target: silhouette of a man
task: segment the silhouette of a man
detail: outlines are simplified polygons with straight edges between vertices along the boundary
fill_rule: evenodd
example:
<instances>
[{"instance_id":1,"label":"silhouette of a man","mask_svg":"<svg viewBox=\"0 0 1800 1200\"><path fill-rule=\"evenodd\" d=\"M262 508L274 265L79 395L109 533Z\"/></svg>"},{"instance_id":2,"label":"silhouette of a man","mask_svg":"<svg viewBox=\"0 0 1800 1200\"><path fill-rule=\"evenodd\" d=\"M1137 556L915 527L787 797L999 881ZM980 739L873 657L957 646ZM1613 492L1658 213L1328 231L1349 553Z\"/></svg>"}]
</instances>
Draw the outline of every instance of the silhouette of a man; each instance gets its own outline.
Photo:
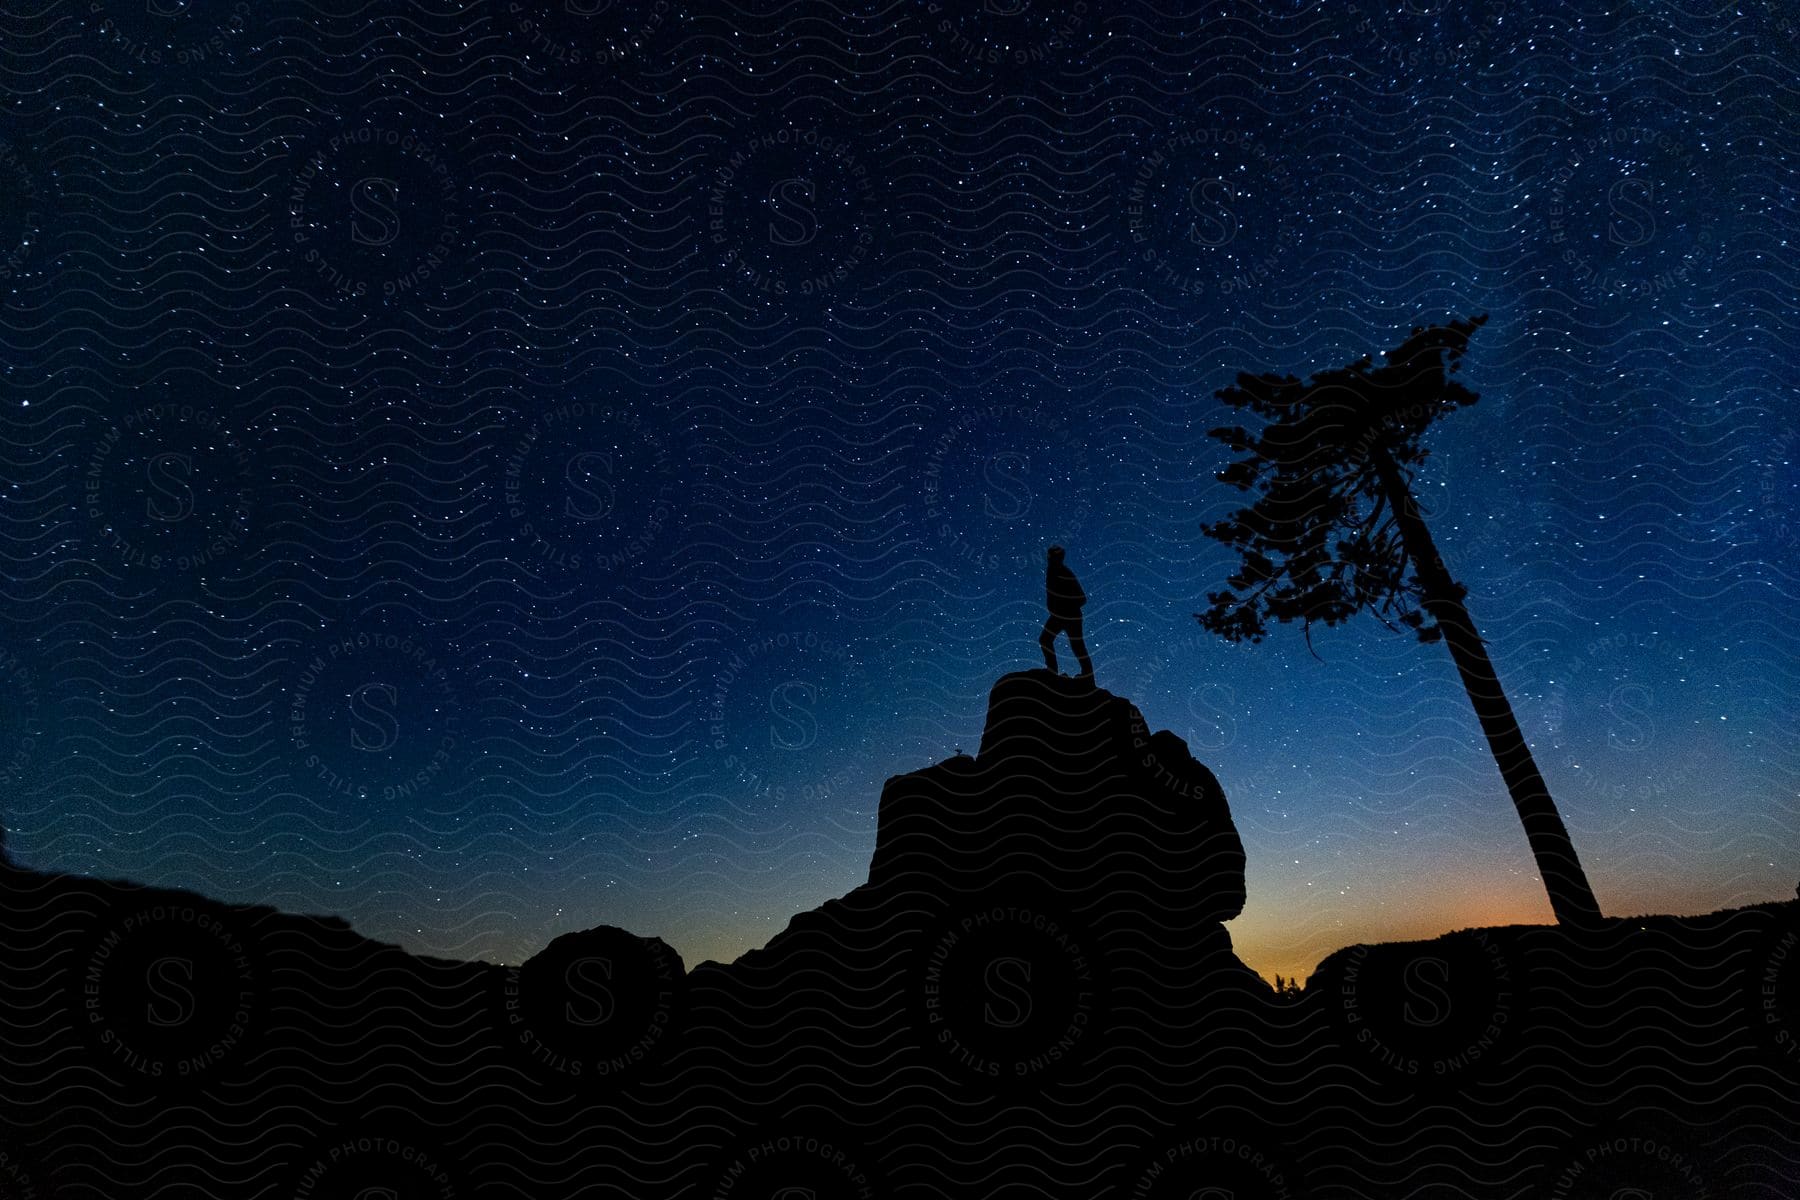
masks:
<instances>
[{"instance_id":1,"label":"silhouette of a man","mask_svg":"<svg viewBox=\"0 0 1800 1200\"><path fill-rule=\"evenodd\" d=\"M1048 563L1046 573L1046 602L1049 613L1039 640L1047 668L1054 673L1058 668L1053 644L1058 633L1066 631L1070 645L1081 667L1077 678L1092 682L1093 668L1084 639L1082 610L1087 598L1074 573L1064 562L1064 549L1057 545L1048 549Z\"/></svg>"}]
</instances>

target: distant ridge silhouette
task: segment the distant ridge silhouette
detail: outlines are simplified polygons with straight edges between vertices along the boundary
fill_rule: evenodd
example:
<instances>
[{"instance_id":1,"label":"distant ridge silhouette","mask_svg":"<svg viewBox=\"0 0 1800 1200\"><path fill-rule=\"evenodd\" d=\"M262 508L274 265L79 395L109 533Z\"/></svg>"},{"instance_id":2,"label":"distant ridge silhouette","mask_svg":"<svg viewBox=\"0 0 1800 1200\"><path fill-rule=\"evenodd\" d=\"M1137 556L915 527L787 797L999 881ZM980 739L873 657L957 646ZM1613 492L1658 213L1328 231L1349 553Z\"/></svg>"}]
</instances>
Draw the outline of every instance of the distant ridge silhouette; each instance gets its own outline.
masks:
<instances>
[{"instance_id":1,"label":"distant ridge silhouette","mask_svg":"<svg viewBox=\"0 0 1800 1200\"><path fill-rule=\"evenodd\" d=\"M995 683L979 748L887 781L868 881L794 920L764 948L689 971L668 945L609 926L564 934L517 968L419 957L359 936L345 923L120 882L0 868L0 1071L9 1095L0 1131L0 1196L441 1197L1050 1196L1785 1196L1799 1155L1800 907L1792 900L1697 917L1616 919L1591 932L1539 926L1469 930L1426 942L1346 947L1321 964L1300 996L1276 995L1235 957L1223 925L1245 906L1244 852L1221 786L1174 733L1150 731L1131 702L1085 682L1033 669Z\"/></svg>"}]
</instances>

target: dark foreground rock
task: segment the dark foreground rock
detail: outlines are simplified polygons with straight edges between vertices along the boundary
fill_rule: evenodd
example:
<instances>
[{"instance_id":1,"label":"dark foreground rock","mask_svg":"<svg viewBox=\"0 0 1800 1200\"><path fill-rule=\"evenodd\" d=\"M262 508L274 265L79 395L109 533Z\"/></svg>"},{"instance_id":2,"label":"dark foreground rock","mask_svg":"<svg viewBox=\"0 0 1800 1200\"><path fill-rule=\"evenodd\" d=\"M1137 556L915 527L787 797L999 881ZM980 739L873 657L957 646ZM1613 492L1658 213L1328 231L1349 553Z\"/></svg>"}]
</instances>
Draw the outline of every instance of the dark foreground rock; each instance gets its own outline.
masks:
<instances>
[{"instance_id":1,"label":"dark foreground rock","mask_svg":"<svg viewBox=\"0 0 1800 1200\"><path fill-rule=\"evenodd\" d=\"M188 893L8 868L0 876L0 1196L389 1197L969 1197L1586 1196L1789 1197L1800 1152L1800 918L1792 901L1691 918L1633 918L1580 938L1543 926L1468 930L1429 942L1347 947L1322 964L1299 999L1277 998L1235 958L1223 925L1244 905L1242 849L1219 785L1171 733L1150 733L1128 701L1036 670L997 683L979 751L888 781L868 883L795 919L767 948L689 971L668 945L608 927L565 934L518 968L423 958L362 938L341 921L217 903Z\"/></svg>"}]
</instances>

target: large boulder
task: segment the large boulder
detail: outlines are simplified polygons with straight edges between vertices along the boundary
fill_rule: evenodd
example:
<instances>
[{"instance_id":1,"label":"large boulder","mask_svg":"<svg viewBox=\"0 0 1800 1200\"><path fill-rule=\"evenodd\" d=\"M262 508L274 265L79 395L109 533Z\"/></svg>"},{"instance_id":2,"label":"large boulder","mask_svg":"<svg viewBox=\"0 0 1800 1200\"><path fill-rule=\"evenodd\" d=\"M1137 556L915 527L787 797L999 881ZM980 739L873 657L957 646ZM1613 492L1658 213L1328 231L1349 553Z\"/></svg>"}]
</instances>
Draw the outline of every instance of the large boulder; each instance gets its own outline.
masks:
<instances>
[{"instance_id":1,"label":"large boulder","mask_svg":"<svg viewBox=\"0 0 1800 1200\"><path fill-rule=\"evenodd\" d=\"M1218 782L1173 733L1151 733L1134 705L1086 682L1035 670L1003 676L992 689L980 749L892 779L884 787L869 879L848 894L798 915L769 944L726 965L704 963L690 974L696 1024L745 1077L827 1081L839 1108L878 1107L910 1089L951 1090L969 1104L1037 1103L1046 1094L1156 1078L1172 1089L1204 1087L1225 1059L1257 1041L1269 989L1234 954L1223 924L1244 905L1244 854Z\"/></svg>"},{"instance_id":2,"label":"large boulder","mask_svg":"<svg viewBox=\"0 0 1800 1200\"><path fill-rule=\"evenodd\" d=\"M993 686L978 756L962 756L889 780L883 792L869 886L878 889L917 888L948 896L986 889L1009 877L1056 892L1077 907L1129 908L1160 926L1215 924L1239 915L1245 902L1244 853L1224 795L1214 775L1190 755L1183 739L1168 731L1151 732L1134 704L1090 684L1040 669L1006 675Z\"/></svg>"}]
</instances>

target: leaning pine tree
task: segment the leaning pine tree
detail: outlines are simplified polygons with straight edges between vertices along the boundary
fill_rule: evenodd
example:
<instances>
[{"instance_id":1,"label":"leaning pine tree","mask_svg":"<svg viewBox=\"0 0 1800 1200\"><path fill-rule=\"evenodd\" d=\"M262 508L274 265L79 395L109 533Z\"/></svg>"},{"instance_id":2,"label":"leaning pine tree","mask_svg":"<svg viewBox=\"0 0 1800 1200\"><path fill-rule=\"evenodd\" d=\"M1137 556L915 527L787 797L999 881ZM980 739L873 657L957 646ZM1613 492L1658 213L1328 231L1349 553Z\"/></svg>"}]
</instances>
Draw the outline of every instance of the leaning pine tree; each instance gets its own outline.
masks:
<instances>
[{"instance_id":1,"label":"leaning pine tree","mask_svg":"<svg viewBox=\"0 0 1800 1200\"><path fill-rule=\"evenodd\" d=\"M1422 438L1435 419L1476 402L1478 396L1450 378L1484 316L1415 331L1379 368L1368 357L1302 382L1294 377L1243 374L1217 397L1231 407L1264 419L1258 431L1235 426L1210 432L1243 456L1218 474L1219 480L1256 496L1253 503L1203 531L1238 552L1242 563L1198 618L1204 627L1233 641L1261 641L1269 620L1300 623L1336 625L1367 609L1393 628L1412 629L1423 642L1443 641L1449 649L1524 828L1558 922L1589 927L1601 918L1594 894L1464 601L1468 589L1450 576L1411 491L1412 475L1427 455Z\"/></svg>"}]
</instances>

